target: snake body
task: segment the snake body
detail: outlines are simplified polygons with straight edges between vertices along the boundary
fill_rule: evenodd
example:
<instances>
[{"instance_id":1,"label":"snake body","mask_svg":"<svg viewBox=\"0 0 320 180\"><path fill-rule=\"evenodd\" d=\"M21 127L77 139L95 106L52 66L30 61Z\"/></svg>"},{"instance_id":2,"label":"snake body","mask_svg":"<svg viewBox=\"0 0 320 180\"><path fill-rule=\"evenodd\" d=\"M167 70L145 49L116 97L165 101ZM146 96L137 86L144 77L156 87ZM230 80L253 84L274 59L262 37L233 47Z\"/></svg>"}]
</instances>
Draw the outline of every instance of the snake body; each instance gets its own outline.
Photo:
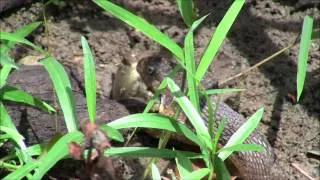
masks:
<instances>
[{"instance_id":1,"label":"snake body","mask_svg":"<svg viewBox=\"0 0 320 180\"><path fill-rule=\"evenodd\" d=\"M244 143L256 144L260 144L265 148L265 152L239 152L234 154L230 159L232 163L239 173L242 178L250 180L263 180L272 179L270 174L271 168L274 162L274 158L273 149L264 136L262 136L256 129L247 139ZM226 123L220 139L218 144L225 145L230 138L240 127L246 120L238 113L231 108L226 104L224 102L220 102L218 107L216 107L217 100L215 97L211 97L211 101L214 108L218 108L215 115L215 125L216 127L222 118L226 118ZM202 110L203 118L207 124L208 116L208 108L206 104Z\"/></svg>"},{"instance_id":2,"label":"snake body","mask_svg":"<svg viewBox=\"0 0 320 180\"><path fill-rule=\"evenodd\" d=\"M265 148L265 152L242 152L234 153L229 159L241 178L249 180L263 180L272 179L270 173L274 160L273 149L264 136L262 136L256 129L247 139L244 143L259 144ZM154 91L154 86L159 84L159 83L167 73L171 65L167 60L151 56L155 53L150 52L150 57L144 55L144 58L140 59L138 66L128 66L130 63L124 65L129 67L126 68L127 72L126 76L122 76L121 70L124 67L121 67L116 75L116 88L114 86L112 91L126 90L125 88L121 88L127 86L129 80L139 81L139 83L144 83L152 91ZM215 116L214 126L217 127L223 118L226 118L225 126L218 144L224 146L230 138L241 126L246 120L239 113L235 111L223 102L217 103L217 99L212 95L211 100L213 108L217 108ZM202 104L202 116L206 124L208 124L208 108L206 104ZM139 73L141 77L132 79L127 78L130 72L136 75ZM173 136L176 140L185 142L183 137ZM133 59L131 62L136 63L138 59ZM127 82L121 86L121 82ZM131 98L129 97L125 97L121 96L121 98ZM138 56L133 56L134 58L138 58ZM133 90L129 88L128 91ZM146 97L145 95L140 98ZM127 60L128 63L131 60Z\"/></svg>"}]
</instances>

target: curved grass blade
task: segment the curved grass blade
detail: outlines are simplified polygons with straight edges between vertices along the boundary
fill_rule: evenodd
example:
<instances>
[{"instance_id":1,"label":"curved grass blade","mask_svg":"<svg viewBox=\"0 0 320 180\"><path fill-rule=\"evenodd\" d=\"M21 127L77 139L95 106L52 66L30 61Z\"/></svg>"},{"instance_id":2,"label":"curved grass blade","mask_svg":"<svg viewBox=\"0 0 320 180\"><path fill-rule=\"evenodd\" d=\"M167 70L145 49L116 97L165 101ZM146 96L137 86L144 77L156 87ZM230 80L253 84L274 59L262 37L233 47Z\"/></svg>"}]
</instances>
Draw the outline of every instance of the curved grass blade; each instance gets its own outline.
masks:
<instances>
[{"instance_id":1,"label":"curved grass blade","mask_svg":"<svg viewBox=\"0 0 320 180\"><path fill-rule=\"evenodd\" d=\"M175 84L173 80L167 77L166 79L168 84L168 86L171 92L175 97L175 99L184 112L195 129L197 133L198 137L199 137L205 142L207 147L211 149L212 148L210 138L210 134L209 136L208 130L203 120L200 115L192 104L188 99L181 91L179 87Z\"/></svg>"},{"instance_id":2,"label":"curved grass blade","mask_svg":"<svg viewBox=\"0 0 320 180\"><path fill-rule=\"evenodd\" d=\"M264 147L262 145L256 144L239 144L235 145L227 147L222 147L224 148L219 149L217 153L219 153L225 151L243 151L241 152L248 151L253 151L260 152L264 151Z\"/></svg>"},{"instance_id":3,"label":"curved grass blade","mask_svg":"<svg viewBox=\"0 0 320 180\"><path fill-rule=\"evenodd\" d=\"M31 47L40 52L44 53L45 51L43 50L39 47L35 45L26 39L13 33L4 32L0 32L0 38L1 40L5 40L21 43L31 46Z\"/></svg>"},{"instance_id":4,"label":"curved grass blade","mask_svg":"<svg viewBox=\"0 0 320 180\"><path fill-rule=\"evenodd\" d=\"M192 24L195 18L194 7L194 5L193 0L177 0L177 2L181 16L182 16L184 21L186 25L190 27L191 25L192 27Z\"/></svg>"},{"instance_id":5,"label":"curved grass blade","mask_svg":"<svg viewBox=\"0 0 320 180\"><path fill-rule=\"evenodd\" d=\"M312 40L320 39L320 29L316 29L318 30L314 30L312 33Z\"/></svg>"},{"instance_id":6,"label":"curved grass blade","mask_svg":"<svg viewBox=\"0 0 320 180\"><path fill-rule=\"evenodd\" d=\"M26 25L19 28L14 32L12 33L16 36L22 38L26 37L28 35L34 30L42 23L40 22L33 22L31 23ZM0 45L0 54L5 54L17 43L14 41L9 41Z\"/></svg>"},{"instance_id":7,"label":"curved grass blade","mask_svg":"<svg viewBox=\"0 0 320 180\"><path fill-rule=\"evenodd\" d=\"M177 57L180 62L180 63L184 61L183 51L181 47L166 35L159 30L144 19L137 16L121 7L106 0L93 0L93 3L94 2L101 7L106 11L110 13L114 16L123 21L137 30L140 31L150 38L169 50L169 51Z\"/></svg>"},{"instance_id":8,"label":"curved grass blade","mask_svg":"<svg viewBox=\"0 0 320 180\"><path fill-rule=\"evenodd\" d=\"M210 173L212 171L208 168L203 168L196 170L190 173L187 179L202 179Z\"/></svg>"},{"instance_id":9,"label":"curved grass blade","mask_svg":"<svg viewBox=\"0 0 320 180\"><path fill-rule=\"evenodd\" d=\"M184 45L184 50L186 67L187 71L186 73L187 77L188 91L188 98L189 96L191 102L194 106L198 112L200 112L199 97L198 90L197 92L197 87L198 81L196 84L194 77L195 71L196 71L194 55L194 47L193 36L193 32L199 25L208 15L206 15L193 23L185 38Z\"/></svg>"},{"instance_id":10,"label":"curved grass blade","mask_svg":"<svg viewBox=\"0 0 320 180\"><path fill-rule=\"evenodd\" d=\"M121 133L117 130L107 125L102 125L104 126L100 126L100 129L106 132L107 136L112 139L120 142L124 142L124 139Z\"/></svg>"},{"instance_id":11,"label":"curved grass blade","mask_svg":"<svg viewBox=\"0 0 320 180\"><path fill-rule=\"evenodd\" d=\"M151 166L152 166L152 179L155 180L161 180L161 176L159 171L157 167L153 162Z\"/></svg>"},{"instance_id":12,"label":"curved grass blade","mask_svg":"<svg viewBox=\"0 0 320 180\"><path fill-rule=\"evenodd\" d=\"M236 92L244 91L247 89L239 89L231 88L227 88L225 89L210 89L205 91L204 93L206 93L208 95L225 94L223 93Z\"/></svg>"},{"instance_id":13,"label":"curved grass blade","mask_svg":"<svg viewBox=\"0 0 320 180\"><path fill-rule=\"evenodd\" d=\"M52 57L47 57L41 61L41 65L42 63L49 74L49 75L52 81L62 110L68 131L69 132L75 131L77 128L76 118L75 105L74 96L68 76L62 65L56 60Z\"/></svg>"},{"instance_id":14,"label":"curved grass blade","mask_svg":"<svg viewBox=\"0 0 320 180\"><path fill-rule=\"evenodd\" d=\"M5 180L22 179L23 179L23 177L27 176L31 171L35 169L41 165L40 162L36 161L33 161L25 165L14 171L2 179Z\"/></svg>"},{"instance_id":15,"label":"curved grass blade","mask_svg":"<svg viewBox=\"0 0 320 180\"><path fill-rule=\"evenodd\" d=\"M177 153L177 158L175 159L178 170L181 178L184 179L187 177L189 178L190 173L193 171L192 164L190 160L182 154L178 152Z\"/></svg>"},{"instance_id":16,"label":"curved grass blade","mask_svg":"<svg viewBox=\"0 0 320 180\"><path fill-rule=\"evenodd\" d=\"M176 132L182 134L187 138L196 144L197 144L202 147L203 147L203 145L198 137L189 129L184 125L174 120L164 116L158 114L144 113L140 113L142 114L137 114L129 115L111 122L107 124L107 125L112 127L116 129L131 128L137 127L146 128L151 128L167 130L172 132ZM103 124L102 127L104 126Z\"/></svg>"},{"instance_id":17,"label":"curved grass blade","mask_svg":"<svg viewBox=\"0 0 320 180\"><path fill-rule=\"evenodd\" d=\"M45 102L35 97L34 97L30 94L15 87L6 85L1 90L0 95L0 99L3 100L8 100L16 102L24 103L38 108L46 112L50 113L55 112L55 109L51 106Z\"/></svg>"},{"instance_id":18,"label":"curved grass blade","mask_svg":"<svg viewBox=\"0 0 320 180\"><path fill-rule=\"evenodd\" d=\"M231 178L230 174L223 161L218 157L216 157L214 162L215 164L214 163L215 168L214 169L216 173L217 179L222 180L230 180Z\"/></svg>"},{"instance_id":19,"label":"curved grass blade","mask_svg":"<svg viewBox=\"0 0 320 180\"><path fill-rule=\"evenodd\" d=\"M305 16L303 24L301 37L299 50L298 61L297 83L297 101L299 101L301 95L303 90L305 78L306 76L307 66L309 47L311 42L311 38L313 25L313 19L309 16Z\"/></svg>"},{"instance_id":20,"label":"curved grass blade","mask_svg":"<svg viewBox=\"0 0 320 180\"><path fill-rule=\"evenodd\" d=\"M10 65L4 65L0 70L0 88L1 88L6 84L6 80L12 68Z\"/></svg>"},{"instance_id":21,"label":"curved grass blade","mask_svg":"<svg viewBox=\"0 0 320 180\"><path fill-rule=\"evenodd\" d=\"M18 67L16 63L14 63L14 60L8 55L4 54L0 54L0 63L2 66L2 67L6 65L8 65L12 67L13 68L18 69Z\"/></svg>"},{"instance_id":22,"label":"curved grass blade","mask_svg":"<svg viewBox=\"0 0 320 180\"><path fill-rule=\"evenodd\" d=\"M57 162L65 157L69 154L68 143L73 142L79 143L81 142L83 138L83 134L81 132L77 131L73 131L73 132L68 133L58 140L48 152L49 153L45 154L38 160L41 165L37 169L35 173L32 178L33 179L41 179L48 170L54 166Z\"/></svg>"},{"instance_id":23,"label":"curved grass blade","mask_svg":"<svg viewBox=\"0 0 320 180\"><path fill-rule=\"evenodd\" d=\"M236 132L232 135L224 147L224 148L228 148L233 146L235 145L242 144L245 140L254 130L258 125L262 117L264 109L262 108L261 108L253 114ZM229 157L229 155L231 155L233 151L231 150L227 150L220 152L218 155L219 158L223 161Z\"/></svg>"},{"instance_id":24,"label":"curved grass blade","mask_svg":"<svg viewBox=\"0 0 320 180\"><path fill-rule=\"evenodd\" d=\"M0 126L0 131L4 132L19 146L21 150L22 156L23 161L29 163L27 162L31 162L32 159L31 158L27 152L26 150L27 148L24 142L24 137L18 132L16 128L12 128L4 126Z\"/></svg>"},{"instance_id":25,"label":"curved grass blade","mask_svg":"<svg viewBox=\"0 0 320 180\"><path fill-rule=\"evenodd\" d=\"M246 0L235 0L217 27L210 41L202 55L195 75L195 77L199 82L203 77L204 75L216 54L219 48L226 36L229 30L235 19L239 13L245 1Z\"/></svg>"},{"instance_id":26,"label":"curved grass blade","mask_svg":"<svg viewBox=\"0 0 320 180\"><path fill-rule=\"evenodd\" d=\"M163 158L167 158L171 159L177 157L177 152L181 153L185 156L191 158L202 158L201 154L193 152L185 151L175 151L167 149L162 149L146 147L113 147L105 150L104 153L105 156L116 156L135 157L150 157Z\"/></svg>"},{"instance_id":27,"label":"curved grass blade","mask_svg":"<svg viewBox=\"0 0 320 180\"><path fill-rule=\"evenodd\" d=\"M94 122L95 121L96 101L96 82L95 65L93 56L87 41L86 40L82 35L81 40L81 42L83 50L84 58L84 68L85 84L85 88L87 105L90 122Z\"/></svg>"}]
</instances>

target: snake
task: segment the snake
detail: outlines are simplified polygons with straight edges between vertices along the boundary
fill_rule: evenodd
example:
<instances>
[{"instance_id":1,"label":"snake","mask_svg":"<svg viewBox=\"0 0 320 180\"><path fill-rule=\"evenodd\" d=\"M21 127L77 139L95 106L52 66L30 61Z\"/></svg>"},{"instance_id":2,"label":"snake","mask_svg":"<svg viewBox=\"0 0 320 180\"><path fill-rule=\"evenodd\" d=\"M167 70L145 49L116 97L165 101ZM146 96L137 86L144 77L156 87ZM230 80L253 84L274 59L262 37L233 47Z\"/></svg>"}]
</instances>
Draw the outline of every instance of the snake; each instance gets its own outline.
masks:
<instances>
[{"instance_id":1,"label":"snake","mask_svg":"<svg viewBox=\"0 0 320 180\"><path fill-rule=\"evenodd\" d=\"M164 58L152 56L153 52L149 52L150 56L144 54L139 56L134 54L125 61L126 63L121 66L115 76L115 82L112 91L118 96L112 97L119 101L127 98L132 98L129 96L136 96L140 94L149 93L154 91L156 87L171 68L172 64ZM244 142L247 144L258 144L264 147L264 152L236 152L227 160L230 161L237 176L247 180L263 180L272 179L270 172L274 162L274 154L273 149L264 136L256 129L249 136ZM223 118L226 119L225 126L220 138L219 143L220 146L224 146L230 138L247 120L242 115L235 111L227 104L219 101L215 96L210 96L212 107L216 109L214 125L216 129ZM203 104L201 111L202 117L206 125L208 125L209 113L207 104ZM128 84L134 84L135 88L128 87ZM143 88L143 92L134 92L134 90L139 90ZM181 136L175 139L181 142ZM147 96L142 94L141 98L145 98ZM138 87L144 87L142 88L137 88Z\"/></svg>"}]
</instances>

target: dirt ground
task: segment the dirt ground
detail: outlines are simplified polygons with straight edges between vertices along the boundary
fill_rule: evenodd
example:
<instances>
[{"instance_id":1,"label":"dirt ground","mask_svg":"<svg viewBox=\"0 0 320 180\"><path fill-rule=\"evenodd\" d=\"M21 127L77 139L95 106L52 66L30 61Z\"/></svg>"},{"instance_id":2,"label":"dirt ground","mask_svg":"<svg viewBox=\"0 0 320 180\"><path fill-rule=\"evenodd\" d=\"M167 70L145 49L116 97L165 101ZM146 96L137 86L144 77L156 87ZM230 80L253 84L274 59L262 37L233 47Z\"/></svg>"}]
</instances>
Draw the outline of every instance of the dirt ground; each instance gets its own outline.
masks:
<instances>
[{"instance_id":1,"label":"dirt ground","mask_svg":"<svg viewBox=\"0 0 320 180\"><path fill-rule=\"evenodd\" d=\"M293 48L264 65L242 77L228 83L227 87L239 87L248 89L242 93L229 95L225 97L227 103L240 113L247 117L261 107L266 108L260 128L262 133L266 136L273 147L276 157L275 167L272 171L276 179L307 179L301 172L294 168L295 164L312 177L320 177L320 163L319 156L311 156L309 151L319 151L320 137L320 40L311 42L305 88L300 102L296 104L292 98L296 93L296 81L298 46L294 46ZM124 55L133 51L143 52L147 50L161 50L158 45L122 22L104 12L91 1L84 1L70 0L58 5L52 5L47 8L49 35L49 44L43 28L38 29L28 38L39 45L49 46L52 53L58 60L80 65L82 53L80 42L80 35L86 36L96 58L97 68L98 91L100 95L106 98L110 97L112 74L116 72ZM245 4L229 33L207 74L204 83L208 83L213 80L222 81L229 77L238 73L292 43L301 30L302 22L305 15L310 15L314 17L314 26L319 27L320 14L319 5L305 5L300 1L287 1L283 0L273 1L251 0ZM140 0L130 1L118 0L117 3L145 18L182 45L186 30L185 26L174 1L162 0ZM202 0L196 2L197 11L199 15L211 14L198 29L195 36L195 45L197 58L206 46L212 32L225 13L229 5L223 1ZM1 14L0 19L1 31L12 31L20 26L36 20L42 21L41 3L35 3L13 10ZM14 52L16 59L35 53L28 48L20 46ZM127 176L133 178L138 176Z\"/></svg>"}]
</instances>

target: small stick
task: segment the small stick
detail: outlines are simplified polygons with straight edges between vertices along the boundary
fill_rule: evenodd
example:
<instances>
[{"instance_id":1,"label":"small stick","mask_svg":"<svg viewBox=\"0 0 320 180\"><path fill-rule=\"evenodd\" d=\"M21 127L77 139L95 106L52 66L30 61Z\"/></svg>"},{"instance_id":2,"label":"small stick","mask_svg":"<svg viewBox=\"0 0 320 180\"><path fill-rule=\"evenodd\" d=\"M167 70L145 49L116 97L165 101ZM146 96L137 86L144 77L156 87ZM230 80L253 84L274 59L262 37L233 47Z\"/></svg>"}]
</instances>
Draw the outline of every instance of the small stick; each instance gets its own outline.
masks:
<instances>
[{"instance_id":1,"label":"small stick","mask_svg":"<svg viewBox=\"0 0 320 180\"><path fill-rule=\"evenodd\" d=\"M311 180L315 180L315 178L311 177L306 171L301 168L295 163L291 163L292 167L293 167L306 177Z\"/></svg>"},{"instance_id":2,"label":"small stick","mask_svg":"<svg viewBox=\"0 0 320 180\"><path fill-rule=\"evenodd\" d=\"M218 83L218 85L219 87L224 84L225 84L230 81L245 74L258 67L269 61L280 54L289 49L295 45L300 35L298 35L295 39L293 43L292 43L286 47L278 51L272 55L262 60L256 64L237 74L224 80L223 81Z\"/></svg>"}]
</instances>

